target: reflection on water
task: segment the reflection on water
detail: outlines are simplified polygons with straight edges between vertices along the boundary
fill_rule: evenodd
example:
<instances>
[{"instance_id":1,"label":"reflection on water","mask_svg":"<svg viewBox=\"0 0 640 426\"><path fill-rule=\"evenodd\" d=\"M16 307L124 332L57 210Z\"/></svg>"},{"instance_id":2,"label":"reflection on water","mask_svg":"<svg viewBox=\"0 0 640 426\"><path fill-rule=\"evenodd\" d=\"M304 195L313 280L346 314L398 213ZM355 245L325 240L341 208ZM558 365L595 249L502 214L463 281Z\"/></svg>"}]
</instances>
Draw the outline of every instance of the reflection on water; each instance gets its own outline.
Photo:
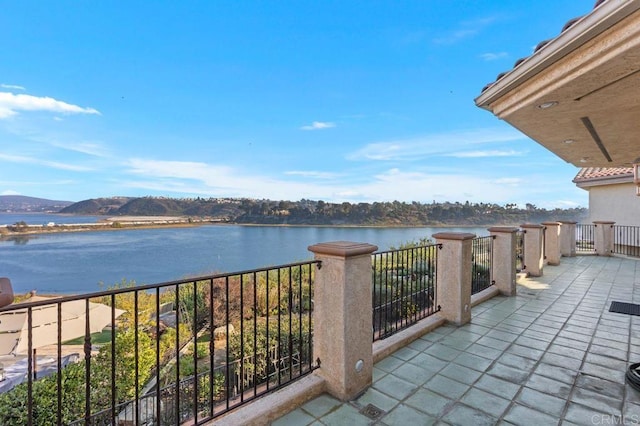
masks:
<instances>
[{"instance_id":1,"label":"reflection on water","mask_svg":"<svg viewBox=\"0 0 640 426\"><path fill-rule=\"evenodd\" d=\"M107 286L126 280L135 280L139 285L157 283L221 272L233 272L308 260L314 256L306 248L316 243L332 241L349 241L370 243L378 246L379 250L428 237L437 232L469 232L487 236L486 228L357 228L209 225L190 228L168 228L49 234L33 236L13 236L7 239L0 239L0 276L10 277L17 294L35 289L41 293L72 293L98 291L100 282Z\"/></svg>"},{"instance_id":2,"label":"reflection on water","mask_svg":"<svg viewBox=\"0 0 640 426\"><path fill-rule=\"evenodd\" d=\"M13 235L9 236L0 236L0 241L8 241L12 242L16 245L25 245L29 242L30 238L31 238L35 237L32 235Z\"/></svg>"}]
</instances>

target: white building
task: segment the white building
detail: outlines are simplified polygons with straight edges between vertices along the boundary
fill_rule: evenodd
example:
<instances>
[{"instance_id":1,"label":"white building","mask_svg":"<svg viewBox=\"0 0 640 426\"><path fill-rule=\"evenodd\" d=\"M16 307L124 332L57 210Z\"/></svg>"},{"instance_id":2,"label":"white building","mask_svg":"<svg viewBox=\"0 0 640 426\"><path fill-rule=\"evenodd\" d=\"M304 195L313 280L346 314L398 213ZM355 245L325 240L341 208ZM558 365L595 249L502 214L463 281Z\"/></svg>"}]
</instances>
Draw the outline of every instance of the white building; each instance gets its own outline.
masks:
<instances>
[{"instance_id":1,"label":"white building","mask_svg":"<svg viewBox=\"0 0 640 426\"><path fill-rule=\"evenodd\" d=\"M636 186L633 180L633 169L629 167L611 167L603 168L593 167L591 168L582 168L573 180L576 185L589 192L589 222L600 221L612 221L619 225L625 225L640 226L640 197L636 195Z\"/></svg>"}]
</instances>

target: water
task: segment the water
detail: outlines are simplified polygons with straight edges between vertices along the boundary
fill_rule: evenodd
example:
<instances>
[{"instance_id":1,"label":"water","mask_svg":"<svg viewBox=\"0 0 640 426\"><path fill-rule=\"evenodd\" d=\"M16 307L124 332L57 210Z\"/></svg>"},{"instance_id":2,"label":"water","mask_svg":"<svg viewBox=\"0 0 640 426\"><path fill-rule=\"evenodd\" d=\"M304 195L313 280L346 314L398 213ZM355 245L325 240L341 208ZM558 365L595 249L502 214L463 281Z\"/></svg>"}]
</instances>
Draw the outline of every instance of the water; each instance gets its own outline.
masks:
<instances>
[{"instance_id":1,"label":"water","mask_svg":"<svg viewBox=\"0 0 640 426\"><path fill-rule=\"evenodd\" d=\"M312 259L313 255L306 249L309 245L330 241L344 241L365 242L377 245L381 250L432 235L437 232L471 232L481 236L489 234L485 228L431 228L425 227L395 228L292 227L264 226L206 225L190 228L170 228L46 234L13 240L0 240L0 276L10 277L16 294L36 289L40 294L55 293L65 294L98 291L102 289L100 283L109 286L124 280L135 280L137 284L157 283L220 272L233 272ZM34 215L49 222L62 223L58 215ZM72 216L70 223L78 223L82 220L91 221L88 217ZM8 215L0 214L0 223Z\"/></svg>"},{"instance_id":2,"label":"water","mask_svg":"<svg viewBox=\"0 0 640 426\"><path fill-rule=\"evenodd\" d=\"M105 216L86 216L66 215L56 214L34 213L0 213L0 225L11 225L23 221L30 225L44 225L52 222L61 224L94 223L101 219L106 218Z\"/></svg>"}]
</instances>

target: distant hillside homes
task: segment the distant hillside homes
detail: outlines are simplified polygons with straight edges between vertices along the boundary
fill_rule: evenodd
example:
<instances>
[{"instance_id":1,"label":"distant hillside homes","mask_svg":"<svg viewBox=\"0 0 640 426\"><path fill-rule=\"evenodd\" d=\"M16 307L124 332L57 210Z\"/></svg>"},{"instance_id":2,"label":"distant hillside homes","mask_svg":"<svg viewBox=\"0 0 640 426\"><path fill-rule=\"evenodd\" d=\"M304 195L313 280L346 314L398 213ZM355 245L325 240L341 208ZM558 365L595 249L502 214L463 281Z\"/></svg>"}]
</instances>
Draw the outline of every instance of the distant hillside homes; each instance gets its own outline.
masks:
<instances>
[{"instance_id":1,"label":"distant hillside homes","mask_svg":"<svg viewBox=\"0 0 640 426\"><path fill-rule=\"evenodd\" d=\"M587 208L556 209L546 210L529 203L522 209L513 204L500 205L489 203L452 202L440 203L423 203L415 202L333 203L303 199L299 201L276 201L263 199L233 198L191 198L143 197L139 198L121 197L88 199L60 209L60 213L89 215L128 216L184 216L204 218L214 221L242 224L334 225L407 226L511 225L515 226L525 223L536 223L561 220L584 221L588 215Z\"/></svg>"},{"instance_id":2,"label":"distant hillside homes","mask_svg":"<svg viewBox=\"0 0 640 426\"><path fill-rule=\"evenodd\" d=\"M62 209L74 203L70 201L63 201L53 200L17 195L0 195L0 212L22 213L25 212L50 213L57 213Z\"/></svg>"}]
</instances>

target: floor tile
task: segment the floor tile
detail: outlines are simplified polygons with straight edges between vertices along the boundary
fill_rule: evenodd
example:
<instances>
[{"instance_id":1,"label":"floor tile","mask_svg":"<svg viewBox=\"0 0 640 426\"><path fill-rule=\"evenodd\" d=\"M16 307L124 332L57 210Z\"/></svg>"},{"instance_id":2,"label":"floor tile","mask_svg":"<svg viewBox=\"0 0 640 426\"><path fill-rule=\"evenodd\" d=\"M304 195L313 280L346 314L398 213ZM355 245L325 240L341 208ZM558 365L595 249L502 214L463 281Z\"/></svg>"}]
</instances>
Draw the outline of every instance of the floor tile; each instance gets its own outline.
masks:
<instances>
[{"instance_id":1,"label":"floor tile","mask_svg":"<svg viewBox=\"0 0 640 426\"><path fill-rule=\"evenodd\" d=\"M304 412L300 409L297 409L278 419L271 424L273 426L293 426L308 425L314 422L315 418Z\"/></svg>"},{"instance_id":2,"label":"floor tile","mask_svg":"<svg viewBox=\"0 0 640 426\"><path fill-rule=\"evenodd\" d=\"M478 409L496 418L500 418L511 403L511 401L476 388L473 388L464 395L460 401L471 407Z\"/></svg>"},{"instance_id":3,"label":"floor tile","mask_svg":"<svg viewBox=\"0 0 640 426\"><path fill-rule=\"evenodd\" d=\"M558 418L522 405L514 404L503 419L515 425L527 425L525 426L534 425L538 426L549 425L558 425Z\"/></svg>"},{"instance_id":4,"label":"floor tile","mask_svg":"<svg viewBox=\"0 0 640 426\"><path fill-rule=\"evenodd\" d=\"M438 372L428 370L414 364L409 363L405 363L405 364L397 368L392 374L400 378L417 385L422 385L434 376Z\"/></svg>"},{"instance_id":5,"label":"floor tile","mask_svg":"<svg viewBox=\"0 0 640 426\"><path fill-rule=\"evenodd\" d=\"M520 386L501 379L484 374L474 385L474 387L504 398L512 400L520 388Z\"/></svg>"},{"instance_id":6,"label":"floor tile","mask_svg":"<svg viewBox=\"0 0 640 426\"><path fill-rule=\"evenodd\" d=\"M328 413L334 409L342 403L342 402L326 394L324 394L304 404L302 407L303 410L316 417L320 417Z\"/></svg>"},{"instance_id":7,"label":"floor tile","mask_svg":"<svg viewBox=\"0 0 640 426\"><path fill-rule=\"evenodd\" d=\"M442 417L444 421L453 425L471 425L478 426L487 425L487 426L495 424L497 419L492 417L485 413L476 409L467 406L462 404L456 404L446 415Z\"/></svg>"},{"instance_id":8,"label":"floor tile","mask_svg":"<svg viewBox=\"0 0 640 426\"><path fill-rule=\"evenodd\" d=\"M559 398L528 388L523 388L515 400L520 404L557 417L559 418L563 413L567 400Z\"/></svg>"},{"instance_id":9,"label":"floor tile","mask_svg":"<svg viewBox=\"0 0 640 426\"><path fill-rule=\"evenodd\" d=\"M391 374L389 374L373 384L374 388L387 395L398 400L402 400L419 387L419 386Z\"/></svg>"},{"instance_id":10,"label":"floor tile","mask_svg":"<svg viewBox=\"0 0 640 426\"><path fill-rule=\"evenodd\" d=\"M445 397L425 389L420 389L405 400L405 404L435 417L442 415L449 407L453 405L454 401Z\"/></svg>"},{"instance_id":11,"label":"floor tile","mask_svg":"<svg viewBox=\"0 0 640 426\"><path fill-rule=\"evenodd\" d=\"M571 386L562 382L536 374L532 374L527 380L524 385L527 387L538 391L547 394L560 398L567 399L571 392Z\"/></svg>"},{"instance_id":12,"label":"floor tile","mask_svg":"<svg viewBox=\"0 0 640 426\"><path fill-rule=\"evenodd\" d=\"M604 394L581 388L577 388L571 396L570 399L571 401L602 412L612 414L621 412L623 403L622 399L613 398Z\"/></svg>"},{"instance_id":13,"label":"floor tile","mask_svg":"<svg viewBox=\"0 0 640 426\"><path fill-rule=\"evenodd\" d=\"M428 426L436 423L436 419L407 405L402 404L381 419L384 424L391 426L420 425Z\"/></svg>"},{"instance_id":14,"label":"floor tile","mask_svg":"<svg viewBox=\"0 0 640 426\"><path fill-rule=\"evenodd\" d=\"M342 404L339 408L321 418L320 421L327 426L342 426L346 425L353 426L367 426L372 421L363 414L359 414L359 410L349 404Z\"/></svg>"},{"instance_id":15,"label":"floor tile","mask_svg":"<svg viewBox=\"0 0 640 426\"><path fill-rule=\"evenodd\" d=\"M579 373L578 370L572 370L562 367L552 365L541 362L539 363L534 371L536 375L537 374L545 377L563 382L567 384L572 385L576 379Z\"/></svg>"},{"instance_id":16,"label":"floor tile","mask_svg":"<svg viewBox=\"0 0 640 426\"><path fill-rule=\"evenodd\" d=\"M369 388L365 393L356 400L356 403L363 407L372 404L377 407L387 412L388 412L398 404L399 400L395 399L384 394L373 388Z\"/></svg>"},{"instance_id":17,"label":"floor tile","mask_svg":"<svg viewBox=\"0 0 640 426\"><path fill-rule=\"evenodd\" d=\"M454 360L453 359L453 363L467 367L482 372L486 370L492 363L492 361L482 357L472 354L466 352L461 354Z\"/></svg>"},{"instance_id":18,"label":"floor tile","mask_svg":"<svg viewBox=\"0 0 640 426\"><path fill-rule=\"evenodd\" d=\"M441 375L465 384L471 384L475 382L482 374L481 372L462 366L452 363L440 371Z\"/></svg>"},{"instance_id":19,"label":"floor tile","mask_svg":"<svg viewBox=\"0 0 640 426\"><path fill-rule=\"evenodd\" d=\"M441 375L436 375L431 380L426 383L423 387L434 392L451 399L456 399L461 397L469 388L469 386L448 378Z\"/></svg>"},{"instance_id":20,"label":"floor tile","mask_svg":"<svg viewBox=\"0 0 640 426\"><path fill-rule=\"evenodd\" d=\"M502 364L498 363L495 363L488 369L486 373L491 375L505 380L515 384L522 384L526 379L529 375L529 372Z\"/></svg>"}]
</instances>

